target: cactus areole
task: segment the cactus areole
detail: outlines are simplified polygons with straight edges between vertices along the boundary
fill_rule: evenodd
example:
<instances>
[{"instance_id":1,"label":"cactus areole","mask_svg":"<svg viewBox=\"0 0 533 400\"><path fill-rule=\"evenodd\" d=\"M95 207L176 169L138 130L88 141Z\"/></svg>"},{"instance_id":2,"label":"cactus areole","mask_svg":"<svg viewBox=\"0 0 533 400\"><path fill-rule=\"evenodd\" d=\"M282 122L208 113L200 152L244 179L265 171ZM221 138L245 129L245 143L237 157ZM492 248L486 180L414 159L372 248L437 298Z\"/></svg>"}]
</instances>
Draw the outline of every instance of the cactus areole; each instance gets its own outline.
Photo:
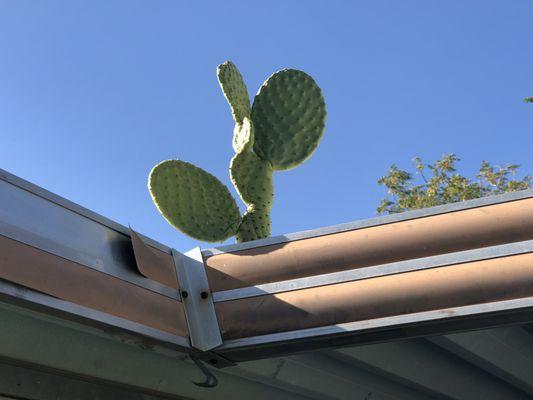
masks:
<instances>
[{"instance_id":1,"label":"cactus areole","mask_svg":"<svg viewBox=\"0 0 533 400\"><path fill-rule=\"evenodd\" d=\"M227 61L217 67L217 76L224 95L229 103L235 124L232 144L235 154L230 163L230 178L248 210L241 217L239 208L227 187L212 175L200 168L182 160L166 160L156 165L151 171L148 185L153 201L165 219L177 229L194 238L209 242L223 241L235 235L238 243L269 237L271 228L270 213L273 201L273 171L286 170L296 167L312 155L324 133L326 114L325 102L320 89L313 79L304 72L292 69L285 69L275 73L266 80L260 88L251 106L247 89L241 74L233 62Z\"/></svg>"}]
</instances>

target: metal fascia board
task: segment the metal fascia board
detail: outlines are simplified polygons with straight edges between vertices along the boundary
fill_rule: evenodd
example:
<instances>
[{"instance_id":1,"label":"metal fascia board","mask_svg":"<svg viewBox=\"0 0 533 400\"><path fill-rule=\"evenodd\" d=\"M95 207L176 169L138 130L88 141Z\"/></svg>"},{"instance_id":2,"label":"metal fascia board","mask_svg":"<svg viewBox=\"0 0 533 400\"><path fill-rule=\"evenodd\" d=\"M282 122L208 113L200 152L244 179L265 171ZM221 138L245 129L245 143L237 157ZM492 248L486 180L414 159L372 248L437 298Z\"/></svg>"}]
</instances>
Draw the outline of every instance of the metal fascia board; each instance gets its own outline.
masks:
<instances>
[{"instance_id":1,"label":"metal fascia board","mask_svg":"<svg viewBox=\"0 0 533 400\"><path fill-rule=\"evenodd\" d=\"M212 296L209 286L200 248L198 247L184 254L180 254L177 250L172 249L178 279L180 283L181 296L185 311L192 346L202 351L207 351L215 348L223 344L217 319Z\"/></svg>"}]
</instances>

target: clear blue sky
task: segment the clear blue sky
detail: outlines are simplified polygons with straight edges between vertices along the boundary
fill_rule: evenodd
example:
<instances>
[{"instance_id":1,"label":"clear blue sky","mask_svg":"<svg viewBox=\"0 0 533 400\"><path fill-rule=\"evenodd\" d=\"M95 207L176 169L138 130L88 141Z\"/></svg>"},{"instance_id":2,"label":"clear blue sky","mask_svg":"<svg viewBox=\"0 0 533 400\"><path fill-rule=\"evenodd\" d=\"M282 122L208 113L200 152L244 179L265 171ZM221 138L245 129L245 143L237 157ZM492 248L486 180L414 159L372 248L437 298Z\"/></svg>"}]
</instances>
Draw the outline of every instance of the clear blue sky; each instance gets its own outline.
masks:
<instances>
[{"instance_id":1,"label":"clear blue sky","mask_svg":"<svg viewBox=\"0 0 533 400\"><path fill-rule=\"evenodd\" d=\"M406 169L414 155L431 161L451 151L461 156L460 170L472 175L483 159L496 163L520 163L524 172L533 173L533 106L522 103L521 98L533 94L533 1L261 1L48 1L0 0L0 167L178 249L187 250L199 243L172 229L155 210L145 184L151 167L163 159L178 158L194 162L230 185L227 170L232 153L231 140L233 125L229 110L217 84L216 65L230 58L240 67L252 96L269 74L284 67L303 69L312 75L323 89L329 113L324 139L312 158L296 169L275 174L276 197L273 212L273 234L281 234L375 216L375 209L385 190L375 183L393 162Z\"/></svg>"}]
</instances>

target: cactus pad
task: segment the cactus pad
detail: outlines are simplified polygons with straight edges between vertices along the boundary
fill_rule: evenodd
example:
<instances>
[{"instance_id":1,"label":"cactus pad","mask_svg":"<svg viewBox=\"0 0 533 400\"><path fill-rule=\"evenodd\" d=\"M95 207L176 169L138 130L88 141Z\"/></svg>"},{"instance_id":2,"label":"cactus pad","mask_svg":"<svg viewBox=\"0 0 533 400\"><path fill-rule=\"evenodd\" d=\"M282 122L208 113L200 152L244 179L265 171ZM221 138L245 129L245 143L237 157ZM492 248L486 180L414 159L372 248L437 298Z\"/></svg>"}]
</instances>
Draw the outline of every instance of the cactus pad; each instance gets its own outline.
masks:
<instances>
[{"instance_id":1,"label":"cactus pad","mask_svg":"<svg viewBox=\"0 0 533 400\"><path fill-rule=\"evenodd\" d=\"M227 61L217 67L217 76L223 92L231 108L234 119L237 124L242 124L243 119L250 116L250 102L248 92L242 76L236 66L231 61Z\"/></svg>"},{"instance_id":2,"label":"cactus pad","mask_svg":"<svg viewBox=\"0 0 533 400\"><path fill-rule=\"evenodd\" d=\"M230 170L231 179L243 201L248 206L252 205L269 210L271 208L273 199L273 171L270 163L259 158L256 154L251 151L244 151L235 155L231 161Z\"/></svg>"},{"instance_id":3,"label":"cactus pad","mask_svg":"<svg viewBox=\"0 0 533 400\"><path fill-rule=\"evenodd\" d=\"M273 201L273 171L293 168L309 157L316 148L323 134L326 116L325 102L320 89L312 78L304 72L292 69L285 69L270 76L260 88L251 107L248 91L241 74L233 62L227 61L217 67L217 77L223 92L230 106L235 123L232 146L236 154L231 160L230 177L237 191L248 209L241 218L238 206L227 188L216 177L189 163L177 160L164 161L154 167L149 178L149 188L152 198L158 209L169 223L191 237L207 242L222 241L236 234L238 243L270 237L270 212Z\"/></svg>"},{"instance_id":4,"label":"cactus pad","mask_svg":"<svg viewBox=\"0 0 533 400\"><path fill-rule=\"evenodd\" d=\"M295 167L309 157L316 148L323 134L326 116L325 102L320 89L312 78L302 71L291 69L285 69L274 74L266 80L255 97L251 114L254 127L254 150L261 158L270 161L275 170L285 170Z\"/></svg>"},{"instance_id":5,"label":"cactus pad","mask_svg":"<svg viewBox=\"0 0 533 400\"><path fill-rule=\"evenodd\" d=\"M149 189L154 202L161 213L170 224L190 236L199 240L214 242L224 240L236 234L237 229L241 221L240 213L237 205L226 186L221 183L217 178L192 164L178 160L166 160L155 166L150 173L149 182Z\"/></svg>"},{"instance_id":6,"label":"cactus pad","mask_svg":"<svg viewBox=\"0 0 533 400\"><path fill-rule=\"evenodd\" d=\"M237 242L243 242L270 237L270 211L262 208L256 209L251 208L244 214L241 225L240 225L236 236Z\"/></svg>"}]
</instances>

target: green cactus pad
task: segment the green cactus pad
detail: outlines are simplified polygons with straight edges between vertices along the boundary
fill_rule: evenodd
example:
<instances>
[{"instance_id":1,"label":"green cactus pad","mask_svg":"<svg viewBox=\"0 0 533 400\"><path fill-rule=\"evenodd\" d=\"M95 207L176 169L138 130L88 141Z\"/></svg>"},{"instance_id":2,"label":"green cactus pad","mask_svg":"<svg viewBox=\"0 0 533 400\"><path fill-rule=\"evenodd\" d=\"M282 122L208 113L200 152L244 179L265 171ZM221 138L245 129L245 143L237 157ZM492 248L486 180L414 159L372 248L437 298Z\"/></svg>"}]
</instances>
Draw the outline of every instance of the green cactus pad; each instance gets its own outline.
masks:
<instances>
[{"instance_id":1,"label":"green cactus pad","mask_svg":"<svg viewBox=\"0 0 533 400\"><path fill-rule=\"evenodd\" d=\"M192 164L178 160L167 160L160 163L153 168L150 174L148 186L154 202L161 213L170 224L190 236L199 240L211 242L222 241L234 235L241 221L240 213L237 204L226 186L221 183L217 178Z\"/></svg>"},{"instance_id":2,"label":"green cactus pad","mask_svg":"<svg viewBox=\"0 0 533 400\"><path fill-rule=\"evenodd\" d=\"M235 124L233 140L232 144L235 152L238 153L245 150L251 149L254 140L253 125L249 117L243 119L242 124Z\"/></svg>"},{"instance_id":3,"label":"green cactus pad","mask_svg":"<svg viewBox=\"0 0 533 400\"><path fill-rule=\"evenodd\" d=\"M255 209L251 208L244 215L240 226L237 232L236 238L238 243L270 237L270 214L269 210L263 208Z\"/></svg>"},{"instance_id":4,"label":"green cactus pad","mask_svg":"<svg viewBox=\"0 0 533 400\"><path fill-rule=\"evenodd\" d=\"M273 199L273 171L269 162L261 159L256 154L251 151L244 151L235 155L232 160L230 166L230 176L233 183L244 203L269 210L271 208Z\"/></svg>"},{"instance_id":5,"label":"green cactus pad","mask_svg":"<svg viewBox=\"0 0 533 400\"><path fill-rule=\"evenodd\" d=\"M234 119L237 124L242 124L244 118L250 116L250 102L248 92L242 76L236 66L231 61L227 61L217 67L217 76L223 92L231 108Z\"/></svg>"},{"instance_id":6,"label":"green cactus pad","mask_svg":"<svg viewBox=\"0 0 533 400\"><path fill-rule=\"evenodd\" d=\"M261 158L270 161L275 170L285 170L295 167L309 157L316 148L323 134L326 116L325 102L320 89L313 79L302 71L291 69L285 69L274 74L266 80L255 97L251 114L254 127L254 150Z\"/></svg>"}]
</instances>

